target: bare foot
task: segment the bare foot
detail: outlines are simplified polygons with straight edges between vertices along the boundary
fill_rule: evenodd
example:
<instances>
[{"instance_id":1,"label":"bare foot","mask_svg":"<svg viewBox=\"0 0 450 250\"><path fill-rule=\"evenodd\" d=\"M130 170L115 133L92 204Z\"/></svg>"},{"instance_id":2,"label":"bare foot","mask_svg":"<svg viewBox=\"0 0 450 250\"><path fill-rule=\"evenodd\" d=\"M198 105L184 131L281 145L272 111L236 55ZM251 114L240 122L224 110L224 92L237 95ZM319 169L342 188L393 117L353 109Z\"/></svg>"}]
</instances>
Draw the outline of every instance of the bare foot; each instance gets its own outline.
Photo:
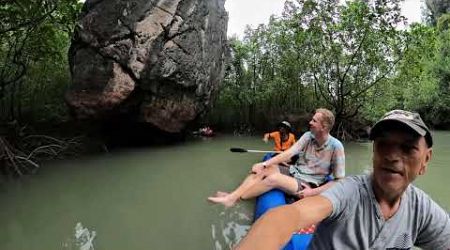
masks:
<instances>
[{"instance_id":1,"label":"bare foot","mask_svg":"<svg viewBox=\"0 0 450 250\"><path fill-rule=\"evenodd\" d=\"M218 203L223 205L226 207L232 207L236 203L236 199L233 199L229 194L222 192L221 191L221 195L225 195L223 196L215 196L206 198L211 202L216 203Z\"/></svg>"},{"instance_id":2,"label":"bare foot","mask_svg":"<svg viewBox=\"0 0 450 250\"><path fill-rule=\"evenodd\" d=\"M229 193L220 191L217 191L215 195L215 197L223 197L229 195Z\"/></svg>"}]
</instances>

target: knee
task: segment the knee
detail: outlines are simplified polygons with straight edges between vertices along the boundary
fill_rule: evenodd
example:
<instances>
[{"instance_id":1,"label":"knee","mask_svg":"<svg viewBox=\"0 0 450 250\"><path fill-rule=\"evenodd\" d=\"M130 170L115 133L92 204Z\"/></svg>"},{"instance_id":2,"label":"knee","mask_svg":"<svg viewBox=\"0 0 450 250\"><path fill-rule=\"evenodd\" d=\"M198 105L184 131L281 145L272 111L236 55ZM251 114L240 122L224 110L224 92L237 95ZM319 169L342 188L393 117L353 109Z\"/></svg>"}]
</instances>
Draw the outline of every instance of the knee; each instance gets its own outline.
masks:
<instances>
[{"instance_id":1,"label":"knee","mask_svg":"<svg viewBox=\"0 0 450 250\"><path fill-rule=\"evenodd\" d=\"M263 180L263 182L266 186L271 187L273 188L278 186L279 182L279 178L277 177L281 174L277 173L273 173L271 174L266 176Z\"/></svg>"}]
</instances>

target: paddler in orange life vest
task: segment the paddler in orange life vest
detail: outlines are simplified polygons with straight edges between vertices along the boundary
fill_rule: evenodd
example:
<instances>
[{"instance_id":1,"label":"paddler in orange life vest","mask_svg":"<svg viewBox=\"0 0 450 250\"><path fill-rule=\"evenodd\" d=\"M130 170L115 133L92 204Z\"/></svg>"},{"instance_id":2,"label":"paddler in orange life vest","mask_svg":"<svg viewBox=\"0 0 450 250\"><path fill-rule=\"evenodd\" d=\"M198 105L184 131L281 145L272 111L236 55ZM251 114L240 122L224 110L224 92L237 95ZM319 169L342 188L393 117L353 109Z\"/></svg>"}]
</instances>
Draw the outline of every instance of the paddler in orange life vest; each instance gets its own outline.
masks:
<instances>
[{"instance_id":1,"label":"paddler in orange life vest","mask_svg":"<svg viewBox=\"0 0 450 250\"><path fill-rule=\"evenodd\" d=\"M290 123L286 121L282 121L278 126L278 131L276 131L269 133L264 134L263 140L267 143L269 139L273 139L274 141L275 146L274 147L274 151L283 151L289 149L295 142L295 137L293 133L291 133L291 127Z\"/></svg>"}]
</instances>

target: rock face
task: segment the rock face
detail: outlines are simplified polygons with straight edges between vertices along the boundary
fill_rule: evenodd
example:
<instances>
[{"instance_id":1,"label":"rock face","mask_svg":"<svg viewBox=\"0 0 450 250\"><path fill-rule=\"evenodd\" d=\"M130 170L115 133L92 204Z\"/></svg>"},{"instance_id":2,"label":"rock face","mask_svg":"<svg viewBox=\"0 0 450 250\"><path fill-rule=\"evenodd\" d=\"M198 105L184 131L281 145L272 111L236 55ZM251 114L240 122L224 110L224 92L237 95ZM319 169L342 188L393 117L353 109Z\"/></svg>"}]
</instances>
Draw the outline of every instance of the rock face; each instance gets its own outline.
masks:
<instances>
[{"instance_id":1,"label":"rock face","mask_svg":"<svg viewBox=\"0 0 450 250\"><path fill-rule=\"evenodd\" d=\"M181 131L208 108L212 96L223 78L226 49L226 35L228 16L224 8L224 0L87 0L76 30L69 53L69 58L72 76L72 85L66 96L66 101L76 117L81 118L105 119L118 114L133 114L132 119L150 124L166 132L177 133Z\"/></svg>"}]
</instances>

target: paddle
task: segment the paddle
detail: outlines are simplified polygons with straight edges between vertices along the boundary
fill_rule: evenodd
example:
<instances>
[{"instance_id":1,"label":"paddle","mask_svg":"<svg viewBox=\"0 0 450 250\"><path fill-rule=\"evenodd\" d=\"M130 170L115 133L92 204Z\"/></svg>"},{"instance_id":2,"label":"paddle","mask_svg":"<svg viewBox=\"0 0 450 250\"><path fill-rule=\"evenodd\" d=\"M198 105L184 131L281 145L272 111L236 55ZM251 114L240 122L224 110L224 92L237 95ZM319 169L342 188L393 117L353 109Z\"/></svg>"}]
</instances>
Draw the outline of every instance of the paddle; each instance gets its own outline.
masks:
<instances>
[{"instance_id":1,"label":"paddle","mask_svg":"<svg viewBox=\"0 0 450 250\"><path fill-rule=\"evenodd\" d=\"M240 148L230 148L231 153L232 152L243 153L281 153L281 151L270 151L260 150L256 150Z\"/></svg>"}]
</instances>

